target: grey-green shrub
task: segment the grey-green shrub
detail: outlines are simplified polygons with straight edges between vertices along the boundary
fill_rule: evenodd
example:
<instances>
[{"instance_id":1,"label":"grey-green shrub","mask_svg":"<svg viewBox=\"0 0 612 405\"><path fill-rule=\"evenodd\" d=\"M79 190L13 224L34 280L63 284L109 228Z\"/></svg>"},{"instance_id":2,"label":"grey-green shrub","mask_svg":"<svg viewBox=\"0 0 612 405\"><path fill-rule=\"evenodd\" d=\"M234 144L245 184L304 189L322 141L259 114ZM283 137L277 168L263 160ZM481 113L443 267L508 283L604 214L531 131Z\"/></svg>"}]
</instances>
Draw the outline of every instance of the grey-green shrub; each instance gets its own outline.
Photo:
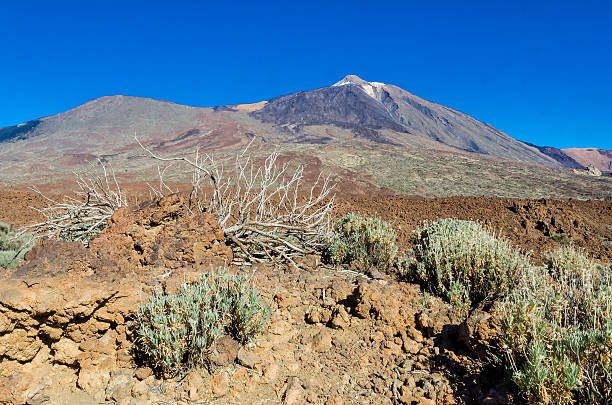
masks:
<instances>
[{"instance_id":1,"label":"grey-green shrub","mask_svg":"<svg viewBox=\"0 0 612 405\"><path fill-rule=\"evenodd\" d=\"M229 334L241 343L245 343L263 330L270 310L262 301L256 289L245 276L230 275L225 269L218 269L202 275L198 282L183 285L177 293L172 295L154 293L147 304L140 307L138 311L139 326L137 332L140 350L149 364L164 375L169 376L200 366L208 365L208 356L215 340L225 334Z\"/></svg>"},{"instance_id":2,"label":"grey-green shrub","mask_svg":"<svg viewBox=\"0 0 612 405\"><path fill-rule=\"evenodd\" d=\"M545 254L545 268L533 268L523 274L519 286L503 301L504 316L502 320L503 334L502 338L513 379L529 403L562 404L576 403L585 404L612 403L612 268L601 267L589 259L580 251L568 246Z\"/></svg>"},{"instance_id":3,"label":"grey-green shrub","mask_svg":"<svg viewBox=\"0 0 612 405\"><path fill-rule=\"evenodd\" d=\"M460 220L448 218L428 223L421 229L415 230L413 238L417 263L409 277L414 280L421 283L432 292L460 306L476 305L485 299L494 299L507 293L517 279L519 273L530 267L527 257L514 250L507 241L498 237L490 230L473 221Z\"/></svg>"},{"instance_id":4,"label":"grey-green shrub","mask_svg":"<svg viewBox=\"0 0 612 405\"><path fill-rule=\"evenodd\" d=\"M36 240L34 236L30 234L18 235L14 232L8 224L0 222L0 268L14 268L22 261L25 255L33 246Z\"/></svg>"},{"instance_id":5,"label":"grey-green shrub","mask_svg":"<svg viewBox=\"0 0 612 405\"><path fill-rule=\"evenodd\" d=\"M363 270L374 267L380 270L385 270L393 266L396 253L398 249L396 244L394 231L388 223L378 219L362 217L351 213L339 219L334 227L334 234L331 239L326 256L332 263L349 265L356 261Z\"/></svg>"}]
</instances>

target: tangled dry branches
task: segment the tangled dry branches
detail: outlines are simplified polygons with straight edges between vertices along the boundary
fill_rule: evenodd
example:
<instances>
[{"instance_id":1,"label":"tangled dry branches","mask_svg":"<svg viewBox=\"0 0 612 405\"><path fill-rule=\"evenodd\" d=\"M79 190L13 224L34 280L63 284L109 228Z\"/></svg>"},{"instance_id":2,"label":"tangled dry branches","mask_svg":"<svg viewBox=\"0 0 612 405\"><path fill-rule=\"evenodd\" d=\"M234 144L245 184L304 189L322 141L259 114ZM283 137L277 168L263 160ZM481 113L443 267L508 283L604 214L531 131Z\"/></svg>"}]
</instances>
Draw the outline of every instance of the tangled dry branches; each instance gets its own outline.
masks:
<instances>
[{"instance_id":1,"label":"tangled dry branches","mask_svg":"<svg viewBox=\"0 0 612 405\"><path fill-rule=\"evenodd\" d=\"M269 259L283 258L291 262L293 257L315 252L321 249L331 228L331 215L334 197L331 193L334 187L328 177L319 176L306 193L300 189L304 181L304 170L302 165L292 169L287 163L278 164L279 153L275 151L268 156L262 164L256 164L248 153L249 146L235 158L233 170L229 173L212 156L196 151L193 159L182 157L167 158L159 156L137 141L150 157L161 162L181 161L193 168L192 186L187 212L208 212L216 217L230 242L237 246L244 259L257 262ZM160 192L166 189L164 181L160 179Z\"/></svg>"},{"instance_id":2,"label":"tangled dry branches","mask_svg":"<svg viewBox=\"0 0 612 405\"><path fill-rule=\"evenodd\" d=\"M41 222L21 229L19 233L33 232L39 236L45 236L57 239L86 242L106 227L108 220L117 209L128 206L127 198L120 188L112 167L107 168L102 161L98 160L101 170L99 174L92 165L90 172L84 174L75 173L78 188L75 192L75 197L65 196L60 202L42 193L37 187L30 187L31 190L37 193L47 200L48 206L41 209L30 207L42 214L46 220Z\"/></svg>"}]
</instances>

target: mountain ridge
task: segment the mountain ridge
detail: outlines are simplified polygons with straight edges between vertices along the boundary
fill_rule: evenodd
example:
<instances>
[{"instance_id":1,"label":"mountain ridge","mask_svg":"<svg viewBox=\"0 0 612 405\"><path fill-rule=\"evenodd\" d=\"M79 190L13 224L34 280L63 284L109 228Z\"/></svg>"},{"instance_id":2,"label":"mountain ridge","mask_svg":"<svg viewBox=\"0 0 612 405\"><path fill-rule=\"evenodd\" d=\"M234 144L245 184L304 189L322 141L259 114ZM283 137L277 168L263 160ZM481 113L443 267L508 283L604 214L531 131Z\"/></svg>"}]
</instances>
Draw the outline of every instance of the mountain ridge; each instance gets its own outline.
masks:
<instances>
[{"instance_id":1,"label":"mountain ridge","mask_svg":"<svg viewBox=\"0 0 612 405\"><path fill-rule=\"evenodd\" d=\"M421 156L446 156L426 163L433 170L445 170L435 164L464 162L468 165L459 169L473 176L472 162L486 171L493 163L500 171L507 163L516 168L526 164L552 168L585 168L583 162L592 155L605 162L606 154L582 154L581 161L575 160L561 149L541 147L517 140L494 127L458 110L423 99L394 85L377 82L368 82L354 75L348 75L333 85L279 96L268 100L247 104L221 105L213 107L193 107L164 100L122 95L100 97L64 112L10 127L0 128L0 182L15 184L34 181L47 181L44 173L64 179L87 162L100 158L131 171L138 170L141 166L154 167L154 162L141 160L142 152L135 136L146 146L163 155L186 155L201 147L216 155L229 155L255 138L254 148L263 153L273 147L282 149L290 156L308 161L316 167L329 168L340 177L354 182L365 172L371 172L363 181L370 187L374 184L416 194L437 195L450 195L451 190L435 191L416 177L409 187L387 179L401 177L407 168L404 163L399 166L396 173L387 171L372 172L365 163L392 154L398 163L410 156L412 165L422 161ZM464 180L475 184L467 188L473 193L478 189L476 182L504 181L475 177ZM505 195L524 195L506 191Z\"/></svg>"}]
</instances>

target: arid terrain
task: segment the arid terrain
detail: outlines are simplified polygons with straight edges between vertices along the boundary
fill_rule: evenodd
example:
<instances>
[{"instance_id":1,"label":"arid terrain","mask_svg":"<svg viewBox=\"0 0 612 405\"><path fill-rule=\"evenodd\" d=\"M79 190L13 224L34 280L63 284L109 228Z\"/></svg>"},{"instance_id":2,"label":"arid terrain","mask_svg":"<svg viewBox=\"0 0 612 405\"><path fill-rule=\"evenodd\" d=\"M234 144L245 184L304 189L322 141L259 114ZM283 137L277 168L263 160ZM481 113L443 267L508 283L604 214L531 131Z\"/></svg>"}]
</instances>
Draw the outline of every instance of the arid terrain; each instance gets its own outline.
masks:
<instances>
[{"instance_id":1,"label":"arid terrain","mask_svg":"<svg viewBox=\"0 0 612 405\"><path fill-rule=\"evenodd\" d=\"M236 266L232 249L225 244L223 232L211 217L203 213L177 220L175 215L181 208L181 197L171 196L159 202L117 212L110 227L86 247L77 242L42 241L32 250L19 268L3 272L0 292L0 403L71 404L109 403L132 404L158 403L299 404L438 404L467 403L490 404L522 403L503 371L487 363L482 351L496 334L490 315L476 309L468 316L438 298L424 294L419 285L407 283L395 274L379 274L369 277L358 272L323 265L320 255L309 255L297 261L297 267L287 263ZM134 355L134 309L157 287L170 294L183 282L195 279L214 265L228 265L232 273L248 273L273 311L261 336L243 348L231 339L217 342L212 366L170 379L159 378ZM398 197L354 197L338 195L336 215L353 212L381 218L393 224L401 251L410 255L412 231L426 220L449 217L478 220L497 230L538 262L543 251L572 242L604 264L612 260L612 202L458 197L430 199ZM31 191L0 191L0 220L22 226L41 219L26 206L43 207L45 201Z\"/></svg>"},{"instance_id":2,"label":"arid terrain","mask_svg":"<svg viewBox=\"0 0 612 405\"><path fill-rule=\"evenodd\" d=\"M514 355L501 343L513 330L502 328L503 308L516 290L534 297L542 290L568 296L574 314L577 307L606 304L612 258L612 181L609 150L539 147L516 139L457 110L424 100L398 87L348 76L331 86L290 94L257 103L200 108L128 96L101 97L67 112L0 129L0 223L0 248L6 269L0 270L0 404L206 404L406 404L520 404L557 394L568 403L584 397L585 375L601 384L598 398L612 398L610 375L576 369L565 357L552 365L565 372L569 394L541 384L531 392L519 383L538 379L505 372ZM440 280L457 269L445 262L428 273L422 236L414 231L443 218L454 218L457 234L467 239L448 256L462 265L468 281L450 278L448 289ZM179 294L222 267L231 274L214 293L238 288L240 276L247 276L259 292L235 291L210 305L187 311ZM40 210L55 203L55 218L42 227L27 229L44 234L18 265L11 265L27 251L15 246L21 228L47 220ZM558 248L577 249L565 262L590 275L579 280L546 266L546 254ZM610 337L594 327L596 344L585 354L608 360ZM337 219L354 217L347 224L363 239L344 241ZM145 303L165 302L151 319L152 330L146 328ZM348 253L379 243L367 254L385 257L378 262ZM75 189L75 172L84 192L79 198L65 200ZM535 314L536 298L528 305L511 307ZM182 353L181 339L202 350ZM557 353L565 338L540 350ZM209 327L182 339L201 322ZM585 295L553 290L567 285ZM199 171L195 172L185 158L198 159ZM249 326L254 318L264 322L261 330ZM461 263L467 245L474 256ZM526 280L543 283L528 290ZM545 381L560 381L557 373ZM523 330L518 343L529 337ZM190 195L192 182L199 192Z\"/></svg>"},{"instance_id":3,"label":"arid terrain","mask_svg":"<svg viewBox=\"0 0 612 405\"><path fill-rule=\"evenodd\" d=\"M164 157L194 156L196 150L222 160L233 156L251 142L250 154L264 159L272 150L278 150L284 158L306 166L312 173L329 172L345 192L356 190L367 195L370 188L390 194L415 195L426 197L467 196L491 196L521 198L543 198L612 199L612 182L609 151L596 149L568 150L537 146L515 139L490 125L459 111L421 98L394 85L367 81L353 75L349 75L333 85L281 96L257 103L199 108L150 99L125 96L108 96L94 100L63 113L0 129L0 187L11 188L38 185L54 186L72 181L74 171L81 172L99 160L113 168L124 183L155 179L159 162L148 159L137 139L154 153ZM174 182L189 182L191 174L178 164L167 170L166 177ZM600 176L588 175L587 166L598 168Z\"/></svg>"},{"instance_id":4,"label":"arid terrain","mask_svg":"<svg viewBox=\"0 0 612 405\"><path fill-rule=\"evenodd\" d=\"M453 218L479 221L490 226L525 252L532 251L536 260L542 251L550 250L559 243L554 240L565 234L564 242L571 242L581 248L585 248L590 255L604 263L612 261L612 242L612 225L612 203L604 201L555 200L547 199L516 199L485 197L454 197L427 199L416 197L382 196L373 198L345 195L337 195L335 213L338 217L350 212L380 218L390 223L394 228L400 248L409 249L412 231L421 226L424 221L431 221L441 218ZM47 205L47 201L39 195L28 190L16 191L0 190L0 221L19 226L25 226L42 220L41 216L31 207L41 208ZM141 186L138 190L142 200L146 189Z\"/></svg>"}]
</instances>

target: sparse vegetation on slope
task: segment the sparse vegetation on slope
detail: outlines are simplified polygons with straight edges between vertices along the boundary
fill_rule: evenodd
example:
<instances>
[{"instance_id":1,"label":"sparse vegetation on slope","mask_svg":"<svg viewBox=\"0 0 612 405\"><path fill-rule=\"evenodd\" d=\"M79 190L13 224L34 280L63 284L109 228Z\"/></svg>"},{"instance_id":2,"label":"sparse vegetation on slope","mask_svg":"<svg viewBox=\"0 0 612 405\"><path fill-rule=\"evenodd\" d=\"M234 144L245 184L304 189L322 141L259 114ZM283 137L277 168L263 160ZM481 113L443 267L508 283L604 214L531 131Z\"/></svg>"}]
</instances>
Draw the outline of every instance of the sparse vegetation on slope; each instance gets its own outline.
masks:
<instances>
[{"instance_id":1,"label":"sparse vegetation on slope","mask_svg":"<svg viewBox=\"0 0 612 405\"><path fill-rule=\"evenodd\" d=\"M581 403L598 404L612 402L612 268L601 267L572 247L564 247L549 253L546 257L544 269L532 268L522 274L520 284L504 302L503 336L513 380L530 403L560 404Z\"/></svg>"},{"instance_id":2,"label":"sparse vegetation on slope","mask_svg":"<svg viewBox=\"0 0 612 405\"><path fill-rule=\"evenodd\" d=\"M474 306L486 299L493 300L507 294L522 272L526 271L530 266L528 259L511 248L508 242L498 237L490 230L476 222L447 218L426 224L424 228L416 230L414 234L415 250L417 264L410 276L432 292L447 299L457 306Z\"/></svg>"},{"instance_id":3,"label":"sparse vegetation on slope","mask_svg":"<svg viewBox=\"0 0 612 405\"><path fill-rule=\"evenodd\" d=\"M157 293L151 296L148 303L140 307L138 311L139 327L137 331L140 349L152 367L168 377L195 367L208 365L210 350L216 339L224 334L228 334L241 343L246 343L258 333L262 331L270 311L263 303L257 291L246 277L230 275L222 268L202 275L198 282L183 285L177 294L169 295Z\"/></svg>"},{"instance_id":4,"label":"sparse vegetation on slope","mask_svg":"<svg viewBox=\"0 0 612 405\"><path fill-rule=\"evenodd\" d=\"M0 222L0 268L14 268L22 261L25 255L33 246L35 242L35 238L29 234L17 235L7 223Z\"/></svg>"},{"instance_id":5,"label":"sparse vegetation on slope","mask_svg":"<svg viewBox=\"0 0 612 405\"><path fill-rule=\"evenodd\" d=\"M371 266L380 270L385 270L393 265L398 248L395 242L395 234L390 224L379 219L363 217L350 213L337 221L334 228L334 234L331 238L330 243L326 253L330 261L337 264L350 265L357 263L361 269L368 270Z\"/></svg>"}]
</instances>

